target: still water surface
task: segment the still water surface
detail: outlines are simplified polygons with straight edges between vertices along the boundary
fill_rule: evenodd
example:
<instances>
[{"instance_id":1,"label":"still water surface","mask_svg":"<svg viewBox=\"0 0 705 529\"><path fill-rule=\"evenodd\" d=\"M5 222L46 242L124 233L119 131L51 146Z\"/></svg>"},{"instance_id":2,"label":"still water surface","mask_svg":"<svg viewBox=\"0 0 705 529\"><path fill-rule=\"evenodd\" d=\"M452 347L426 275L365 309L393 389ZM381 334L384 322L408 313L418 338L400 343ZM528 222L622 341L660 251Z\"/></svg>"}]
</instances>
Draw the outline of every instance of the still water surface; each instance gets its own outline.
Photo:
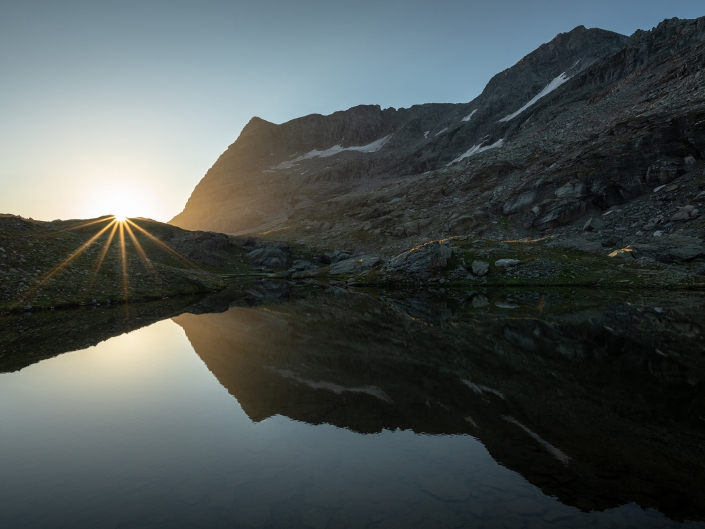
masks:
<instances>
[{"instance_id":1,"label":"still water surface","mask_svg":"<svg viewBox=\"0 0 705 529\"><path fill-rule=\"evenodd\" d=\"M256 307L233 307L221 314L182 314L112 338L88 348L62 354L0 376L0 527L126 527L599 527L702 527L702 467L688 465L688 453L702 454L702 425L688 417L655 419L636 404L620 401L624 396L649 401L634 384L660 401L702 399L702 383L694 378L664 382L662 374L632 372L609 362L584 364L601 345L583 332L555 344L556 321L547 323L526 312L511 322L494 303L498 317L468 325L468 314L425 300L426 319L405 300L379 300L368 296L333 295ZM664 453L660 443L689 446L686 455ZM565 351L549 355L543 348Z\"/></svg>"}]
</instances>

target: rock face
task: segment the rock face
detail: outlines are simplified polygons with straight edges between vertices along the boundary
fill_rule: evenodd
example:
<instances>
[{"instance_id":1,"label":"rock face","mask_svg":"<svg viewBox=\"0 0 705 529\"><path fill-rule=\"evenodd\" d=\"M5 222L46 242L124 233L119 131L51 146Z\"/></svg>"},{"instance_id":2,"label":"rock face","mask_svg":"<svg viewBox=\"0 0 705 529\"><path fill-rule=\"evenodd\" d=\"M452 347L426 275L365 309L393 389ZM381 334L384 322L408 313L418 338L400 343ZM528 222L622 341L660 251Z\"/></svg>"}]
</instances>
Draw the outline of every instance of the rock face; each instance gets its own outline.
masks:
<instances>
[{"instance_id":1,"label":"rock face","mask_svg":"<svg viewBox=\"0 0 705 529\"><path fill-rule=\"evenodd\" d=\"M389 249L388 256L430 239L469 234L490 237L535 237L546 233L578 235L584 226L615 245L632 236L650 237L655 229L665 235L680 230L701 231L705 225L700 205L705 184L705 83L701 72L705 59L705 18L694 20L666 20L650 31L637 31L631 38L596 29L576 28L532 52L514 66L492 78L481 95L468 104L428 104L401 109L361 106L327 116L311 115L276 125L254 117L195 189L183 212L171 221L178 226L235 233L286 228L286 236L303 243L331 242L363 252Z\"/></svg>"},{"instance_id":2,"label":"rock face","mask_svg":"<svg viewBox=\"0 0 705 529\"><path fill-rule=\"evenodd\" d=\"M392 259L382 267L383 273L390 274L396 277L403 276L410 276L422 279L427 279L435 272L442 269L447 265L447 261L452 254L451 248L436 241L434 241L408 251Z\"/></svg>"}]
</instances>

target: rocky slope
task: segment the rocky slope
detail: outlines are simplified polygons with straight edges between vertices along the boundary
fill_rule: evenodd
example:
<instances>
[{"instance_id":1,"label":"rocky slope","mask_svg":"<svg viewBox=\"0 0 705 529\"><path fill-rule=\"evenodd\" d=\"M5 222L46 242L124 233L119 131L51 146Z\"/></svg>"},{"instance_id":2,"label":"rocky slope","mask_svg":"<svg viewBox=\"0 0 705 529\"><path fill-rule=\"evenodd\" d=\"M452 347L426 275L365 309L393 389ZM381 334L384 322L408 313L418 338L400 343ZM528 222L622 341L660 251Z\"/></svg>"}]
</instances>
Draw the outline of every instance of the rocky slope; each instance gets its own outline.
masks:
<instances>
[{"instance_id":1,"label":"rocky slope","mask_svg":"<svg viewBox=\"0 0 705 529\"><path fill-rule=\"evenodd\" d=\"M242 249L232 244L227 235L205 232L189 232L176 227L146 219L133 219L124 223L115 223L112 216L91 220L42 222L11 215L0 215L0 312L60 307L70 305L93 305L161 298L182 294L192 294L224 289L225 285L218 273L235 272L247 266L242 263Z\"/></svg>"},{"instance_id":2,"label":"rocky slope","mask_svg":"<svg viewBox=\"0 0 705 529\"><path fill-rule=\"evenodd\" d=\"M566 235L602 245L606 254L631 245L652 244L655 236L674 235L694 238L701 244L705 226L700 211L705 200L705 94L701 77L705 58L705 19L685 20L671 19L650 31L639 31L628 38L604 31L576 28L534 51L514 66L494 77L480 96L466 105L422 105L399 110L365 106L327 116L312 115L277 126L255 117L199 184L182 213L171 222L180 226L234 232L261 232L276 238L351 252L378 252L389 257L430 240L464 234L499 239Z\"/></svg>"},{"instance_id":3,"label":"rocky slope","mask_svg":"<svg viewBox=\"0 0 705 529\"><path fill-rule=\"evenodd\" d=\"M278 126L255 117L246 126L238 139L218 160L195 190L184 211L171 222L190 229L195 227L232 232L252 229L273 220L282 220L291 212L367 186L379 179L416 174L446 165L484 137L498 133L497 121L516 111L562 74L575 77L598 59L621 48L627 38L610 32L580 27L542 46L511 68L495 76L481 95L468 104L436 104L418 105L408 109L382 109L378 106L362 106L328 116L310 115Z\"/></svg>"}]
</instances>

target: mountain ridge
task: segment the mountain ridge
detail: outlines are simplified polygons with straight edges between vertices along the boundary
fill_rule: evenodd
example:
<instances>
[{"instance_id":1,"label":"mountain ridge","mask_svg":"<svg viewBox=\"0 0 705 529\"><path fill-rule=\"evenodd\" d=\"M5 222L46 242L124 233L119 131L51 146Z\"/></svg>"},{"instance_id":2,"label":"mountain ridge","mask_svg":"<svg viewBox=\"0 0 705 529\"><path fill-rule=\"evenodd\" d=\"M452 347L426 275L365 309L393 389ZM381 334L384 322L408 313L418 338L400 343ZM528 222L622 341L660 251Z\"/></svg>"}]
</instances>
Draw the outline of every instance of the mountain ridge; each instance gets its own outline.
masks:
<instances>
[{"instance_id":1,"label":"mountain ridge","mask_svg":"<svg viewBox=\"0 0 705 529\"><path fill-rule=\"evenodd\" d=\"M690 20L667 19L650 31L639 31L628 37L603 30L578 27L537 48L508 69L494 76L480 95L468 103L415 105L407 110L364 105L324 116L314 114L276 125L254 117L197 186L183 211L170 222L191 229L207 229L236 233L276 231L286 238L319 243L327 239L354 246L375 246L391 250L401 248L398 239L414 244L428 238L475 231L502 236L528 236L568 226L643 195L655 182L653 175L670 163L678 176L699 169L704 151L701 115L705 109L697 79L702 66L705 18ZM426 229L402 228L403 223L433 217ZM380 203L402 198L394 208L381 212ZM377 219L396 215L401 220L373 225ZM477 214L475 220L458 223L456 219ZM574 186L573 192L555 191L566 184ZM361 214L357 224L349 218Z\"/></svg>"}]
</instances>

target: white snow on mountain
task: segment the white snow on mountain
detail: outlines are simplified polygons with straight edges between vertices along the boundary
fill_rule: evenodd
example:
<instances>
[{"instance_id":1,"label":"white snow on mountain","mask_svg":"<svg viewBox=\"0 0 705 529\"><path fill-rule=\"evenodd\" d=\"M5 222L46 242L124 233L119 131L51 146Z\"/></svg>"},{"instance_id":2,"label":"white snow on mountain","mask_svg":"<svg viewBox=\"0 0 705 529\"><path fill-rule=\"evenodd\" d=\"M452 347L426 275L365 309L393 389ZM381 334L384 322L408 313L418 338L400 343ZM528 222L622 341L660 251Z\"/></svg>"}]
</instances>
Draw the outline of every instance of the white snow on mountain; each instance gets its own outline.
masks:
<instances>
[{"instance_id":1,"label":"white snow on mountain","mask_svg":"<svg viewBox=\"0 0 705 529\"><path fill-rule=\"evenodd\" d=\"M428 138L428 134L430 133L430 129L429 131L425 131L424 134L424 138Z\"/></svg>"},{"instance_id":2,"label":"white snow on mountain","mask_svg":"<svg viewBox=\"0 0 705 529\"><path fill-rule=\"evenodd\" d=\"M288 169L294 167L297 162L316 157L323 158L333 156L344 151L355 151L367 153L377 152L388 142L392 135L388 135L364 146L357 146L343 147L339 145L336 145L328 149L321 151L315 149L307 153L292 160L283 162L271 169Z\"/></svg>"},{"instance_id":3,"label":"white snow on mountain","mask_svg":"<svg viewBox=\"0 0 705 529\"><path fill-rule=\"evenodd\" d=\"M461 121L466 122L470 121L472 117L477 111L477 109L475 109L469 114L463 118L462 119Z\"/></svg>"},{"instance_id":4,"label":"white snow on mountain","mask_svg":"<svg viewBox=\"0 0 705 529\"><path fill-rule=\"evenodd\" d=\"M484 146L483 145L484 142L473 146L468 150L457 158L452 161L447 165L453 164L473 155L492 149L499 148L503 146L504 140L500 139L493 144Z\"/></svg>"},{"instance_id":5,"label":"white snow on mountain","mask_svg":"<svg viewBox=\"0 0 705 529\"><path fill-rule=\"evenodd\" d=\"M435 134L435 136L437 136L444 132L445 132L449 129L446 127L444 128Z\"/></svg>"},{"instance_id":6,"label":"white snow on mountain","mask_svg":"<svg viewBox=\"0 0 705 529\"><path fill-rule=\"evenodd\" d=\"M499 120L501 122L507 122L520 114L525 110L537 102L538 100L552 92L570 79L564 72L554 79L540 92L521 108L515 112Z\"/></svg>"}]
</instances>

